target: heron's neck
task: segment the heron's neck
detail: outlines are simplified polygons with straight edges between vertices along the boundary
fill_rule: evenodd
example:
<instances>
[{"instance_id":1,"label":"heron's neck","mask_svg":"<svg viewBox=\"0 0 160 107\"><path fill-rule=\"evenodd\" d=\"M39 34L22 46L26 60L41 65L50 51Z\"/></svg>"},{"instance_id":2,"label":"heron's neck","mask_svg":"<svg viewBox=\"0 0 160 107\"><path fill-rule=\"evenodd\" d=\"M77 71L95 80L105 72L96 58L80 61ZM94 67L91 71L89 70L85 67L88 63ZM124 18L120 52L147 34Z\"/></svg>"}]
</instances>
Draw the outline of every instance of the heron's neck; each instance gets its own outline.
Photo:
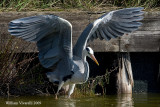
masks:
<instances>
[{"instance_id":1,"label":"heron's neck","mask_svg":"<svg viewBox=\"0 0 160 107\"><path fill-rule=\"evenodd\" d=\"M83 51L82 58L82 59L85 63L86 61L87 54L86 51Z\"/></svg>"},{"instance_id":2,"label":"heron's neck","mask_svg":"<svg viewBox=\"0 0 160 107\"><path fill-rule=\"evenodd\" d=\"M90 33L93 27L93 24L89 24L87 28L86 26L86 28L82 33L78 39L77 42L74 47L74 54L77 55L77 56L82 58L83 57L82 53L83 54L82 52L84 48L85 49L87 42L88 39L91 35L91 33Z\"/></svg>"}]
</instances>

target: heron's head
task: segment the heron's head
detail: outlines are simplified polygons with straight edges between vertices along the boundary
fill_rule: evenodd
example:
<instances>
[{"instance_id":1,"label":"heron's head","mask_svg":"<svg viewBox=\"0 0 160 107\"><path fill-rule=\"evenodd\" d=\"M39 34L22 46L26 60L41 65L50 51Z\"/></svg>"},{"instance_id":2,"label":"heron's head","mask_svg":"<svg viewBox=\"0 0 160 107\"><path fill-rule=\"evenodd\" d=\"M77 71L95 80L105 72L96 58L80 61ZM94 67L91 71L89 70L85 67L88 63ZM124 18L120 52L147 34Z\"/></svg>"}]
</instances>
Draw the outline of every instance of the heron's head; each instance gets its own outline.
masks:
<instances>
[{"instance_id":1,"label":"heron's head","mask_svg":"<svg viewBox=\"0 0 160 107\"><path fill-rule=\"evenodd\" d=\"M85 49L86 56L87 56L93 60L98 66L99 64L97 60L94 55L94 50L93 52L92 48L88 47Z\"/></svg>"}]
</instances>

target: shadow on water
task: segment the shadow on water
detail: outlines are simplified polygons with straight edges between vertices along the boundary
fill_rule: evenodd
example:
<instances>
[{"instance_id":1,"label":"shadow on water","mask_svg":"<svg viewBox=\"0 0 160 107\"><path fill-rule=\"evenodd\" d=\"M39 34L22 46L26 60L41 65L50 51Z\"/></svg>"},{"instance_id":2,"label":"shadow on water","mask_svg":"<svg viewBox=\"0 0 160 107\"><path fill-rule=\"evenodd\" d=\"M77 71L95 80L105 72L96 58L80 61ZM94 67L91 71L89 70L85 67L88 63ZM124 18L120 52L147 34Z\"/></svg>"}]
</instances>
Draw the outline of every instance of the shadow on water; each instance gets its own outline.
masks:
<instances>
[{"instance_id":1,"label":"shadow on water","mask_svg":"<svg viewBox=\"0 0 160 107\"><path fill-rule=\"evenodd\" d=\"M6 98L0 98L0 107L11 106L16 105L16 107L20 107L25 105L30 106L47 107L93 107L112 107L110 106L117 107L135 107L133 106L139 107L143 107L160 106L160 94L148 94L144 93L146 94L135 94L131 95L129 94L119 95L115 95L99 96L91 97L85 96L87 97L74 98L68 99L63 96L60 96L58 100L56 100L55 101L54 96L35 96L19 97L15 98L12 97L8 99Z\"/></svg>"}]
</instances>

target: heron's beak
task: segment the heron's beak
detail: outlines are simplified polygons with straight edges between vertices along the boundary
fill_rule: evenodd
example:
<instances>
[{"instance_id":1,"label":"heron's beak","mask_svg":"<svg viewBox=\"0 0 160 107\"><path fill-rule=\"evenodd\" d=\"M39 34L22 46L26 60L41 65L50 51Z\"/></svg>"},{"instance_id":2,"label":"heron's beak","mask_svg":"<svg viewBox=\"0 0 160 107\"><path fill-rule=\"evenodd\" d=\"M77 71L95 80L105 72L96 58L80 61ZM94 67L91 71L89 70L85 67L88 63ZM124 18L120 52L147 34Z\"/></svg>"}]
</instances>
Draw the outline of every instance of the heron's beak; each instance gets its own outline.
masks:
<instances>
[{"instance_id":1,"label":"heron's beak","mask_svg":"<svg viewBox=\"0 0 160 107\"><path fill-rule=\"evenodd\" d=\"M94 55L90 54L91 59L99 66L99 64L97 60Z\"/></svg>"}]
</instances>

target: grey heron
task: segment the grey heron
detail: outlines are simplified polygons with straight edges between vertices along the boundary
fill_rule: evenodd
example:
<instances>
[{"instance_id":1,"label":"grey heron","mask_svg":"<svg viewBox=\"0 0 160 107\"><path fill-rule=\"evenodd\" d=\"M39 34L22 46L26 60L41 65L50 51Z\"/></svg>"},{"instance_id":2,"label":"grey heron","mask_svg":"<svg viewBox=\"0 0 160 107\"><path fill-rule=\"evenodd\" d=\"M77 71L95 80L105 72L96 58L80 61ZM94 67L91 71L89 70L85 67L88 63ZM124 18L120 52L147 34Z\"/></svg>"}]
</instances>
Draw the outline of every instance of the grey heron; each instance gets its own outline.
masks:
<instances>
[{"instance_id":1,"label":"grey heron","mask_svg":"<svg viewBox=\"0 0 160 107\"><path fill-rule=\"evenodd\" d=\"M89 66L86 60L86 57L90 57L98 66L99 64L94 55L94 51L89 47L86 46L88 42L98 38L101 40L105 39L107 41L112 38L116 38L121 36L125 34L125 33L129 33L138 29L138 27L143 24L139 21L143 19L143 7L134 7L132 8L128 8L112 11L103 15L93 22L88 25L81 34L76 43L72 49L72 26L70 22L58 16L54 15L41 15L22 18L14 20L9 23L9 27L8 31L9 31L11 35L21 38L27 41L35 42L38 48L39 54L39 60L43 67L51 69L56 63L56 69L52 72L45 73L51 82L58 82L58 89L56 94L56 98L58 93L62 86L69 85L68 98L72 94L74 90L75 84L80 84L86 82L89 76Z\"/></svg>"}]
</instances>

